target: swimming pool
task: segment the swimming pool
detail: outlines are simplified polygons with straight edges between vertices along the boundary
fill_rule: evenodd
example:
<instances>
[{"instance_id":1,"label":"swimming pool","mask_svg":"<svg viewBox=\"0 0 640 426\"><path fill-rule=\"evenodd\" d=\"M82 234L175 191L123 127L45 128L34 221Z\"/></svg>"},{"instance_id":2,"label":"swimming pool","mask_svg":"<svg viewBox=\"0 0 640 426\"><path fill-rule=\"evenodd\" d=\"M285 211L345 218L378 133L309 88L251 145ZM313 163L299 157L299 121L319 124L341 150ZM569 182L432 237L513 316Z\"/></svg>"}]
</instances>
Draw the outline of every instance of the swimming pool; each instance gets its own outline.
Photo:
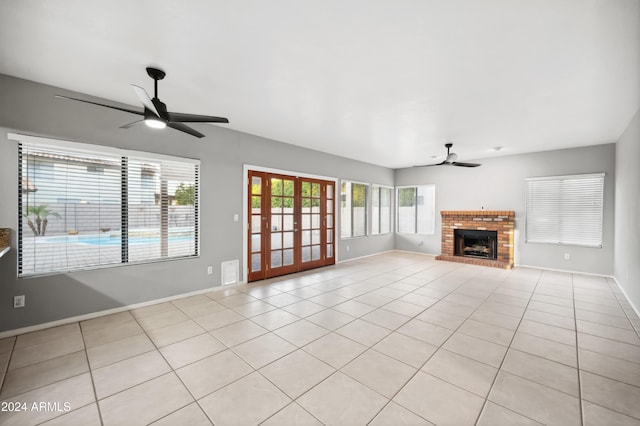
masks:
<instances>
[{"instance_id":1,"label":"swimming pool","mask_svg":"<svg viewBox=\"0 0 640 426\"><path fill-rule=\"evenodd\" d=\"M98 246L121 246L121 236L118 234L89 234L87 235L65 235L49 237L39 240L45 243L70 244L82 244ZM130 235L128 241L130 245L160 244L160 236L142 236ZM194 241L194 235L185 234L175 234L168 237L168 242L190 242Z\"/></svg>"}]
</instances>

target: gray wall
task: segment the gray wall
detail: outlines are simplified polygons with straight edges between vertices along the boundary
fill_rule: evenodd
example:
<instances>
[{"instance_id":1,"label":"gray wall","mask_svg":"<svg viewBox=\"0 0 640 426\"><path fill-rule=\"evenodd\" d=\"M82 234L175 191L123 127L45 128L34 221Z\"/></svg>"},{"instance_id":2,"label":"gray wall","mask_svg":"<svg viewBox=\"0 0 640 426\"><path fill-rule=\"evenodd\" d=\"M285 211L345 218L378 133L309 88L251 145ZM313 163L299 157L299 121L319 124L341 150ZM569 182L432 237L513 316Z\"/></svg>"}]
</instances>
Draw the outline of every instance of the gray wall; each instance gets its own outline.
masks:
<instances>
[{"instance_id":1,"label":"gray wall","mask_svg":"<svg viewBox=\"0 0 640 426\"><path fill-rule=\"evenodd\" d=\"M637 312L640 312L640 111L638 111L628 127L616 145L616 177L615 220L616 226L614 275L620 285L624 290Z\"/></svg>"},{"instance_id":2,"label":"gray wall","mask_svg":"<svg viewBox=\"0 0 640 426\"><path fill-rule=\"evenodd\" d=\"M614 214L615 144L501 157L481 160L482 166L475 168L449 167L409 168L396 170L396 185L436 184L436 235L416 235L396 234L396 249L439 254L441 242L441 219L438 213L442 210L479 210L483 207L487 210L514 210L516 214L516 227L515 242L516 264L611 275L613 271L614 233ZM605 171L603 248L593 248L559 245L525 243L525 177L531 177L591 173ZM564 253L570 253L571 260L564 261Z\"/></svg>"},{"instance_id":3,"label":"gray wall","mask_svg":"<svg viewBox=\"0 0 640 426\"><path fill-rule=\"evenodd\" d=\"M193 126L208 136L200 140L171 130L156 132L142 126L126 130L119 129L120 125L133 121L130 114L53 98L55 94L82 96L63 90L0 74L0 206L0 226L13 228L12 251L0 259L0 331L8 330L203 289L220 284L220 262L238 258L244 268L242 221L233 222L233 214L243 215L243 164L388 185L394 185L394 172L389 169L277 142L217 126L201 124ZM127 266L17 280L16 229L17 223L17 142L7 140L7 132L17 132L142 151L201 159L201 254L199 258ZM338 261L393 249L393 234L339 241L337 247ZM26 308L12 309L13 295L26 294ZM214 265L214 275L206 275L207 265Z\"/></svg>"}]
</instances>

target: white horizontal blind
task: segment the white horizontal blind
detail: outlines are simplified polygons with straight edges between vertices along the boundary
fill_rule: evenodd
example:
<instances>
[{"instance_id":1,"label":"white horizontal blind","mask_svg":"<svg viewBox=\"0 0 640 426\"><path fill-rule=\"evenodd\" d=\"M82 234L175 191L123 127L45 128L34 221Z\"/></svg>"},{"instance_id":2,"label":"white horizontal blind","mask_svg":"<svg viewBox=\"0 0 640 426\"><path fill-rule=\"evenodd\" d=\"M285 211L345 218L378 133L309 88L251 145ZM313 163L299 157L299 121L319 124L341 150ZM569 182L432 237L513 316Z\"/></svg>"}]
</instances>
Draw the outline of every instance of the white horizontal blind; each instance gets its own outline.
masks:
<instances>
[{"instance_id":1,"label":"white horizontal blind","mask_svg":"<svg viewBox=\"0 0 640 426\"><path fill-rule=\"evenodd\" d=\"M594 174L533 178L526 179L527 190L526 203L526 242L566 244L594 247L602 247L604 173Z\"/></svg>"},{"instance_id":2,"label":"white horizontal blind","mask_svg":"<svg viewBox=\"0 0 640 426\"><path fill-rule=\"evenodd\" d=\"M183 162L139 157L128 157L128 197L127 201L128 211L128 234L129 238L128 257L131 262L163 258L195 255L197 251L196 217L197 213L197 165Z\"/></svg>"},{"instance_id":3,"label":"white horizontal blind","mask_svg":"<svg viewBox=\"0 0 640 426\"><path fill-rule=\"evenodd\" d=\"M198 161L162 156L149 155L110 148L24 136L9 135L19 140L19 181L18 276L44 274L94 268L123 263L158 260L162 258L197 255L198 245Z\"/></svg>"}]
</instances>

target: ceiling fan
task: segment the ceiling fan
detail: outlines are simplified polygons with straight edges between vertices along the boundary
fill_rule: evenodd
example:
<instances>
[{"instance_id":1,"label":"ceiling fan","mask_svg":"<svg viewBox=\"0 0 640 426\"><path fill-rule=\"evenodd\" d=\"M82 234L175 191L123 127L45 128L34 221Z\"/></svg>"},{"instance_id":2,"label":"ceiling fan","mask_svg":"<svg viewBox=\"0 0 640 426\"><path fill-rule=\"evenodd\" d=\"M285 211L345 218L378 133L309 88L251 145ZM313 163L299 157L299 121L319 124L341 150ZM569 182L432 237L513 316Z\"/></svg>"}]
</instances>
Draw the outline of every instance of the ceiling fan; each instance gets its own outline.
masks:
<instances>
[{"instance_id":1,"label":"ceiling fan","mask_svg":"<svg viewBox=\"0 0 640 426\"><path fill-rule=\"evenodd\" d=\"M425 167L434 166L447 165L451 166L470 167L477 167L482 164L476 163L469 163L457 162L457 154L450 152L450 148L454 145L451 143L446 143L445 146L447 149L447 157L441 163L425 165L415 166L413 167Z\"/></svg>"},{"instance_id":2,"label":"ceiling fan","mask_svg":"<svg viewBox=\"0 0 640 426\"><path fill-rule=\"evenodd\" d=\"M87 103L144 116L143 119L121 126L121 128L128 128L143 122L148 126L154 128L160 128L169 127L189 134L202 139L205 135L182 123L229 123L227 118L202 115L168 112L165 103L161 102L158 97L158 80L162 80L166 75L164 71L156 68L146 67L147 74L154 80L154 97L151 99L144 89L136 85L131 85L144 108L143 112L135 110L117 107L94 102L60 95L56 95L57 98L65 99Z\"/></svg>"}]
</instances>

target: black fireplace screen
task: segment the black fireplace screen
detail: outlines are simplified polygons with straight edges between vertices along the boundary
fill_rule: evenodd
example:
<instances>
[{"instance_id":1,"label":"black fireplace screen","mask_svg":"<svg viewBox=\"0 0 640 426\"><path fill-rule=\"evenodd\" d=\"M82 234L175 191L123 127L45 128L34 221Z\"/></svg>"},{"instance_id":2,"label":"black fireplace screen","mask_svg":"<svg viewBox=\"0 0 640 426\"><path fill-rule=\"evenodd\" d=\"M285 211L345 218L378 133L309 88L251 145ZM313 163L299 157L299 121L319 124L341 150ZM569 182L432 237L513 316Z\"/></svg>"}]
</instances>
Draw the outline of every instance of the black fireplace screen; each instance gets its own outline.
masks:
<instances>
[{"instance_id":1,"label":"black fireplace screen","mask_svg":"<svg viewBox=\"0 0 640 426\"><path fill-rule=\"evenodd\" d=\"M497 259L497 231L472 230L456 229L454 233L455 240L454 249L454 255L459 256L492 259Z\"/></svg>"}]
</instances>

